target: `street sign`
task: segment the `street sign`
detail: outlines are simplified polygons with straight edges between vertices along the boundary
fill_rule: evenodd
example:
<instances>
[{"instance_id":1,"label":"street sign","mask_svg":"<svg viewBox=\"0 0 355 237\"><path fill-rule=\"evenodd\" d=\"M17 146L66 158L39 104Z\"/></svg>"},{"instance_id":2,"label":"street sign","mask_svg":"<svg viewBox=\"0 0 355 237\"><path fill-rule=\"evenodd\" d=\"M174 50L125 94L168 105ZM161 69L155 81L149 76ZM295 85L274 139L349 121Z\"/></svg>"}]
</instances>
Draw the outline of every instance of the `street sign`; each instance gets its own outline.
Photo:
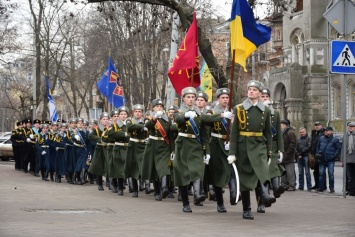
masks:
<instances>
[{"instance_id":1,"label":"street sign","mask_svg":"<svg viewBox=\"0 0 355 237\"><path fill-rule=\"evenodd\" d=\"M355 41L335 41L335 40L331 42L331 71L332 73L347 74L355 74Z\"/></svg>"},{"instance_id":2,"label":"street sign","mask_svg":"<svg viewBox=\"0 0 355 237\"><path fill-rule=\"evenodd\" d=\"M344 8L345 6L345 2L344 0L340 0L337 2L326 11L323 15L328 22L341 34L345 34L347 35L352 33L355 29L355 13L354 15L355 9L355 5L352 1L346 0L347 1L347 10L348 14L345 16ZM346 17L346 29L344 33L344 21Z\"/></svg>"}]
</instances>

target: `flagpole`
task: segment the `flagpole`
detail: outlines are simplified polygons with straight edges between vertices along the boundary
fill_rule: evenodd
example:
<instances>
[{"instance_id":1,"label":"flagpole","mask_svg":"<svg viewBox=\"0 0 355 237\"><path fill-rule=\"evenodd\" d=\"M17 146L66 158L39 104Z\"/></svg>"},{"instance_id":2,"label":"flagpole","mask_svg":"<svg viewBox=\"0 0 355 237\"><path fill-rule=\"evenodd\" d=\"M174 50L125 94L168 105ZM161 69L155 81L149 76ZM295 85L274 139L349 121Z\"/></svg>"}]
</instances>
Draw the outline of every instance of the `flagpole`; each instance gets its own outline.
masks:
<instances>
[{"instance_id":1,"label":"flagpole","mask_svg":"<svg viewBox=\"0 0 355 237\"><path fill-rule=\"evenodd\" d=\"M230 81L229 90L230 88L229 97L229 101L228 108L229 106L229 111L231 111L232 105L231 107L232 102L233 92L233 83L234 77L235 59L235 49L233 49L232 58L231 73L230 77ZM231 121L229 118L227 121L227 128L226 141L224 142L228 143L229 142L229 138L230 132L229 134L230 129Z\"/></svg>"}]
</instances>

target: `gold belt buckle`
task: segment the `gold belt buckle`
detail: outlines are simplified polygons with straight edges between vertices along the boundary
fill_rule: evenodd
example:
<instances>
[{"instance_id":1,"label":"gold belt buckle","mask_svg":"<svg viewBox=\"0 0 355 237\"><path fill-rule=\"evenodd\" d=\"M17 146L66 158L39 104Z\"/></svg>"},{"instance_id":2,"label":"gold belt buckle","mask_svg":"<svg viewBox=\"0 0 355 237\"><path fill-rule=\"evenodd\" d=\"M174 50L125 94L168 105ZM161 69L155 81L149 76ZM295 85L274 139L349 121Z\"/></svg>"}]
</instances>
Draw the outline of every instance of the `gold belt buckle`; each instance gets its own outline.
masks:
<instances>
[{"instance_id":1,"label":"gold belt buckle","mask_svg":"<svg viewBox=\"0 0 355 237\"><path fill-rule=\"evenodd\" d=\"M192 134L187 134L188 139L189 138L192 138Z\"/></svg>"}]
</instances>

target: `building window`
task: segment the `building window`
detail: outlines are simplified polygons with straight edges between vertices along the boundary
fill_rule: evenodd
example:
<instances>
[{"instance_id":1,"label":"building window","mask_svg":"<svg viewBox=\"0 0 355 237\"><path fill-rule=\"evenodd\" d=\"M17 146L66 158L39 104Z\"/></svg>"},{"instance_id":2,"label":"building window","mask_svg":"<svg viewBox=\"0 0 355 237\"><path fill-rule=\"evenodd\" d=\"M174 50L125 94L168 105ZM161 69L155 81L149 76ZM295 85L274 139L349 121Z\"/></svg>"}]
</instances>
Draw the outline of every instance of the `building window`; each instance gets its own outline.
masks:
<instances>
[{"instance_id":1,"label":"building window","mask_svg":"<svg viewBox=\"0 0 355 237\"><path fill-rule=\"evenodd\" d=\"M334 84L333 87L333 115L334 119L341 119L341 94L340 85L338 84Z\"/></svg>"}]
</instances>

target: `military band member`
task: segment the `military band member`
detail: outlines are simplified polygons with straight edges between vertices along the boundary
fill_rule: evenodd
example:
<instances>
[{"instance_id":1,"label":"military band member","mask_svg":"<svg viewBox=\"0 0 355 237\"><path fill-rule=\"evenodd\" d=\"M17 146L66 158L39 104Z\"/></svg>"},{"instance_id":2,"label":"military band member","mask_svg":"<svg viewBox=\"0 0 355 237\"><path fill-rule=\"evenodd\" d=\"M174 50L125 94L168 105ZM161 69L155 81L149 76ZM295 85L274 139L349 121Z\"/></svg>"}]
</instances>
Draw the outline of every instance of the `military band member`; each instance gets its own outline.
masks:
<instances>
[{"instance_id":1,"label":"military band member","mask_svg":"<svg viewBox=\"0 0 355 237\"><path fill-rule=\"evenodd\" d=\"M48 137L49 128L48 124L42 124L42 129L39 135L38 136L36 143L37 163L37 172L41 171L42 180L49 181L48 176L46 160L48 158L47 154L49 154L49 147L48 143L49 135Z\"/></svg>"},{"instance_id":2,"label":"military band member","mask_svg":"<svg viewBox=\"0 0 355 237\"><path fill-rule=\"evenodd\" d=\"M85 184L85 175L86 163L88 155L88 131L83 128L84 124L84 119L82 118L78 118L77 121L77 126L74 137L73 135L72 137L75 148L74 151L74 160L76 179L75 178L76 184L82 185Z\"/></svg>"},{"instance_id":3,"label":"military band member","mask_svg":"<svg viewBox=\"0 0 355 237\"><path fill-rule=\"evenodd\" d=\"M225 210L222 189L229 183L230 197L230 201L231 205L235 205L236 195L236 183L233 171L231 165L227 162L228 152L228 144L226 144L227 130L227 119L221 117L221 120L212 124L211 125L211 136L210 140L211 158L209 165L207 165L208 182L213 185L216 197L217 205L217 211L222 213L227 211ZM228 101L229 103L229 92L230 92L228 88L221 88L216 91L216 94L218 103L213 109L212 114L221 114L226 112L229 108Z\"/></svg>"},{"instance_id":4,"label":"military band member","mask_svg":"<svg viewBox=\"0 0 355 237\"><path fill-rule=\"evenodd\" d=\"M65 158L65 150L67 137L66 132L69 124L61 122L60 125L59 131L56 135L54 140L54 144L56 152L55 165L55 171L56 173L55 182L60 183L61 183L61 177L67 175L66 166L65 168L66 163Z\"/></svg>"},{"instance_id":5,"label":"military band member","mask_svg":"<svg viewBox=\"0 0 355 237\"><path fill-rule=\"evenodd\" d=\"M200 193L201 180L203 180L205 164L208 164L210 159L210 151L208 137L208 132L205 126L208 123L221 120L219 118L226 116L230 118L232 117L232 112L226 112L220 115L203 115L195 105L196 95L196 89L192 87L187 87L182 90L182 96L183 102L180 108L180 112L174 114L174 119L177 124L179 133L175 143L174 177L175 185L179 186L183 204L183 212L192 212L192 211L189 205L187 185L191 182L193 182L194 192L194 201L200 203L205 200L205 196ZM206 154L204 154L204 146L205 150Z\"/></svg>"},{"instance_id":6,"label":"military band member","mask_svg":"<svg viewBox=\"0 0 355 237\"><path fill-rule=\"evenodd\" d=\"M95 149L88 172L96 176L97 183L99 192L104 190L103 185L103 176L107 176L107 165L108 161L107 152L107 144L105 140L107 138L107 134L109 126L109 115L106 111L100 115L100 122L99 126L93 128L91 132L88 137L90 141L96 142L96 146Z\"/></svg>"},{"instance_id":7,"label":"military band member","mask_svg":"<svg viewBox=\"0 0 355 237\"><path fill-rule=\"evenodd\" d=\"M126 130L126 120L128 116L129 111L127 107L121 106L118 110L118 119L116 124L112 124L112 126L109 130L107 134L109 139L113 139L114 144L115 144L113 148L112 155L108 157L108 177L112 178L113 193L117 192L118 195L121 196L123 195L124 183L124 167L126 156L127 148L129 140Z\"/></svg>"},{"instance_id":8,"label":"military band member","mask_svg":"<svg viewBox=\"0 0 355 237\"><path fill-rule=\"evenodd\" d=\"M15 165L15 170L21 171L21 157L23 152L24 140L24 136L22 126L22 122L20 121L19 120L16 124L17 128L13 130L10 138L12 142L13 151L14 155Z\"/></svg>"},{"instance_id":9,"label":"military band member","mask_svg":"<svg viewBox=\"0 0 355 237\"><path fill-rule=\"evenodd\" d=\"M74 184L74 178L76 177L73 177L74 171L74 147L72 135L74 134L75 135L76 122L77 122L76 118L72 118L68 120L69 124L69 127L67 131L66 132L65 140L66 144L65 154L66 166L66 170L68 174L68 180L67 180L69 184Z\"/></svg>"},{"instance_id":10,"label":"military band member","mask_svg":"<svg viewBox=\"0 0 355 237\"><path fill-rule=\"evenodd\" d=\"M232 126L230 141L230 147L228 159L229 164L236 162L237 167L240 179L240 185L243 208L243 219L254 219L251 211L250 200L250 191L254 190L259 185L262 192L261 198L263 199L265 205L274 203L276 199L268 194L270 178L268 160L271 156L271 146L272 142L271 125L271 110L259 101L262 89L262 83L252 80L247 84L248 92L248 98L241 104L234 107L235 119Z\"/></svg>"},{"instance_id":11,"label":"military band member","mask_svg":"<svg viewBox=\"0 0 355 237\"><path fill-rule=\"evenodd\" d=\"M24 163L23 168L25 173L29 172L28 171L28 163L30 163L30 173L37 175L35 172L35 167L36 153L35 149L36 139L36 135L40 132L39 128L40 124L40 120L37 119L33 121L35 125L32 129L32 123L31 119L27 119L26 121L26 125L24 129L26 138L26 142L27 142L25 146L26 154Z\"/></svg>"},{"instance_id":12,"label":"military band member","mask_svg":"<svg viewBox=\"0 0 355 237\"><path fill-rule=\"evenodd\" d=\"M49 147L47 151L46 149L47 154L46 155L46 171L49 175L50 173L50 179L53 183L54 179L54 175L56 164L56 143L55 138L58 132L58 124L56 121L52 123L52 128L48 133L48 138L45 142Z\"/></svg>"},{"instance_id":13,"label":"military band member","mask_svg":"<svg viewBox=\"0 0 355 237\"><path fill-rule=\"evenodd\" d=\"M173 142L171 139L171 130L170 132L171 121L166 115L164 111L164 105L162 99L155 99L151 102L153 111L151 114L152 118L145 121L145 126L146 130L149 130L149 139L146 145L144 153L143 164L142 179L153 181L154 188L155 192L155 200L160 201L164 198L166 198L169 193L168 184L168 176L171 176L170 170L169 163L172 150L171 147Z\"/></svg>"},{"instance_id":14,"label":"military band member","mask_svg":"<svg viewBox=\"0 0 355 237\"><path fill-rule=\"evenodd\" d=\"M89 181L90 184L94 184L94 175L89 172L88 171L91 165L92 160L94 156L95 148L97 144L97 142L93 140L89 139L91 133L98 128L99 128L99 121L96 119L92 119L90 120L89 137L88 135L89 143L88 148L89 154L87 162L87 174Z\"/></svg>"},{"instance_id":15,"label":"military band member","mask_svg":"<svg viewBox=\"0 0 355 237\"><path fill-rule=\"evenodd\" d=\"M141 178L143 161L143 156L145 148L145 141L147 132L144 129L144 116L143 118L144 110L144 106L139 104L133 105L133 114L132 118L127 118L127 132L129 136L129 141L128 145L124 171L125 171L125 178L132 178L133 197L138 197L138 185L137 180ZM148 179L147 186L151 185L150 184ZM140 181L141 185L143 182L143 178Z\"/></svg>"}]
</instances>

